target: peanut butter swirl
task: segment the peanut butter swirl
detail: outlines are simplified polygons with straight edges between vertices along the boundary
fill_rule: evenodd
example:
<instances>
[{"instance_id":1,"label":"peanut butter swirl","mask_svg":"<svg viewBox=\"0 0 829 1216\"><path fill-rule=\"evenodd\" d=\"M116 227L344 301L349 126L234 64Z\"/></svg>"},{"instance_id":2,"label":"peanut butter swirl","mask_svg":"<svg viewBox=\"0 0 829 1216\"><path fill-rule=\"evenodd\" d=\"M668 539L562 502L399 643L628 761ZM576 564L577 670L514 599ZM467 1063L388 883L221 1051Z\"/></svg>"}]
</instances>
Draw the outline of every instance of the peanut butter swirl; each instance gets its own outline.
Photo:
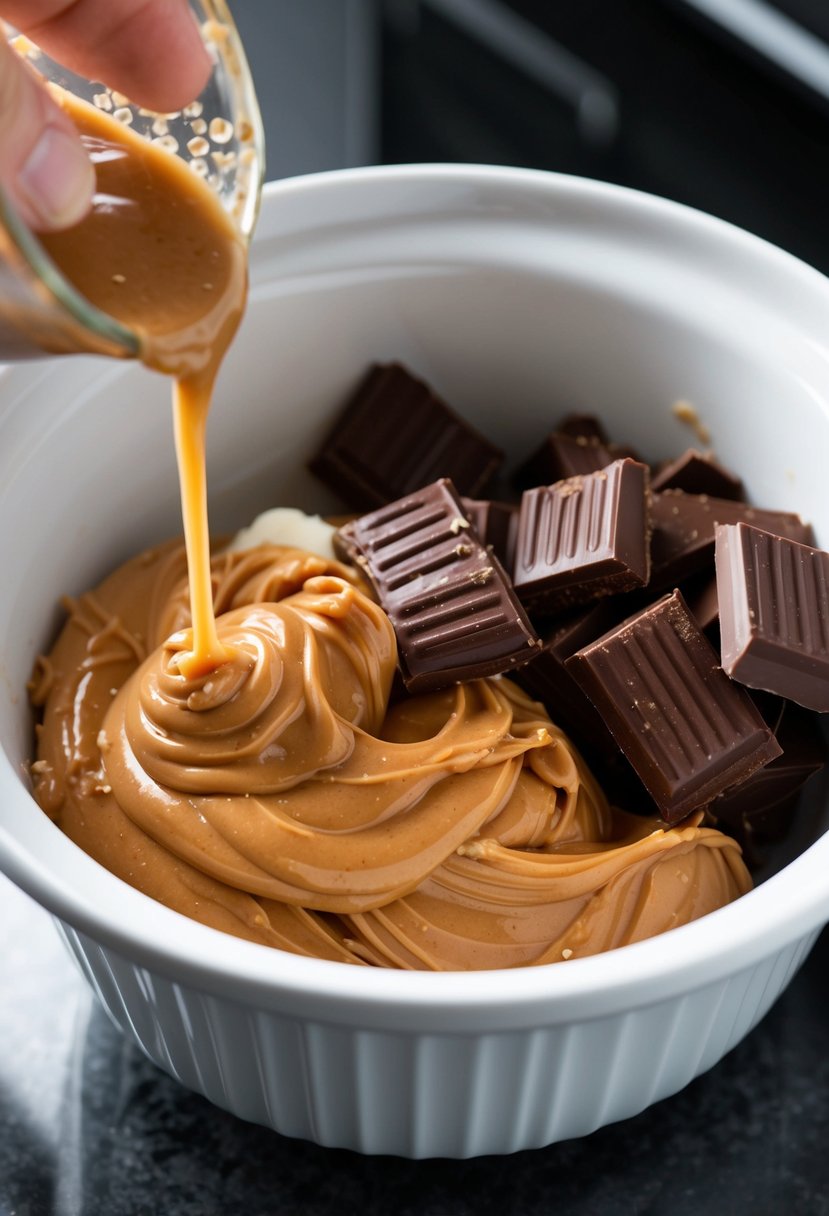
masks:
<instances>
[{"instance_id":1,"label":"peanut butter swirl","mask_svg":"<svg viewBox=\"0 0 829 1216\"><path fill-rule=\"evenodd\" d=\"M272 545L214 556L212 573L219 639L231 659L213 671L194 675L180 659L191 651L185 558L182 546L172 542L129 561L93 592L67 604L68 620L51 654L39 662L32 686L33 702L44 710L33 774L37 800L71 838L116 875L181 913L241 937L307 955L353 963L413 969L495 968L562 961L640 940L702 915L745 893L751 884L735 843L692 817L676 829L611 808L570 743L542 709L505 678L483 680L418 697L391 698L396 652L391 624L347 567L301 551Z\"/></svg>"}]
</instances>

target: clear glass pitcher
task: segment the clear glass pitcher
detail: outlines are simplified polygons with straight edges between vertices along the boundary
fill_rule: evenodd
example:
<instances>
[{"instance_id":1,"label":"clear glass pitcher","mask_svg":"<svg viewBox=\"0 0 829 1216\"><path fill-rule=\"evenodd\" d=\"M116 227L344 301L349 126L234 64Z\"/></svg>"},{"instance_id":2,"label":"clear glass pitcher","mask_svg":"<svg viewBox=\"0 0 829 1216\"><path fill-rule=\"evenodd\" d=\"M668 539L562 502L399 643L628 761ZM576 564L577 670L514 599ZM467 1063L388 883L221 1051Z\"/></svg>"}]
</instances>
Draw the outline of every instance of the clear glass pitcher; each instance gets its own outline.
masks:
<instances>
[{"instance_id":1,"label":"clear glass pitcher","mask_svg":"<svg viewBox=\"0 0 829 1216\"><path fill-rule=\"evenodd\" d=\"M224 0L190 0L215 67L200 97L177 113L160 115L135 106L125 96L70 72L21 36L11 42L41 76L130 125L133 130L188 161L191 168L213 188L245 239L251 237L257 216L264 173L264 132L253 83L239 35ZM94 353L123 358L140 356L140 341L135 333L87 301L60 272L34 234L27 228L0 190L0 361L70 353Z\"/></svg>"}]
</instances>

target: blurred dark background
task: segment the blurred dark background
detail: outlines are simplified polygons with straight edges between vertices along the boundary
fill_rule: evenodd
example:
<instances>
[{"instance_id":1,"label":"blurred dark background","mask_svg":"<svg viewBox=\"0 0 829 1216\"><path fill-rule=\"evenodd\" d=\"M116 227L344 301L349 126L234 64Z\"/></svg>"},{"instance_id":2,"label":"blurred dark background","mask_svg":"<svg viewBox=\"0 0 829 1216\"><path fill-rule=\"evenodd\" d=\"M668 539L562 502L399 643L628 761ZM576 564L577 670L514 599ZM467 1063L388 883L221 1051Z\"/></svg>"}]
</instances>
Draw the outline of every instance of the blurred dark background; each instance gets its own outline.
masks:
<instances>
[{"instance_id":1,"label":"blurred dark background","mask_svg":"<svg viewBox=\"0 0 829 1216\"><path fill-rule=\"evenodd\" d=\"M266 121L270 177L377 162L458 161L508 164L557 170L614 181L681 201L742 225L828 272L829 136L829 0L301 0L235 0L233 8L250 56Z\"/></svg>"}]
</instances>

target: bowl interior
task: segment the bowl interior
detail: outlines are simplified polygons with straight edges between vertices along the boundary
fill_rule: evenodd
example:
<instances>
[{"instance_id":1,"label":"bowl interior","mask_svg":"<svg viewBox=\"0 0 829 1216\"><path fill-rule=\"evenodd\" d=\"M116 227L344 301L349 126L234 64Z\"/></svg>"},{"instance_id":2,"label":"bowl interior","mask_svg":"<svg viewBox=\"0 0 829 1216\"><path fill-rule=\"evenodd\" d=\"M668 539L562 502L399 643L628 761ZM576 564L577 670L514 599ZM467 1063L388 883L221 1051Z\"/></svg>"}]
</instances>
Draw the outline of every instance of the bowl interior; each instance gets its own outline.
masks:
<instances>
[{"instance_id":1,"label":"bowl interior","mask_svg":"<svg viewBox=\"0 0 829 1216\"><path fill-rule=\"evenodd\" d=\"M758 241L696 214L614 188L531 173L437 168L351 172L270 187L252 257L250 310L221 377L208 435L211 524L217 530L233 529L267 506L288 504L322 512L338 505L304 468L334 412L371 361L397 359L409 365L516 460L536 445L561 413L573 410L599 413L614 439L629 441L651 459L664 458L698 442L670 408L679 399L692 403L720 458L742 475L756 504L799 511L814 523L819 540L829 543L829 507L822 454L829 450L829 362L822 342L829 331L829 289L820 276ZM59 620L58 597L82 592L131 552L180 530L168 383L137 366L78 358L4 369L0 374L0 557L6 591L0 599L0 741L5 759L0 808L0 863L43 898L44 884L80 900L79 885L121 886L78 853L37 810L28 795L24 768L32 747L25 688L36 653L49 643ZM827 803L825 785L812 795L820 832Z\"/></svg>"}]
</instances>

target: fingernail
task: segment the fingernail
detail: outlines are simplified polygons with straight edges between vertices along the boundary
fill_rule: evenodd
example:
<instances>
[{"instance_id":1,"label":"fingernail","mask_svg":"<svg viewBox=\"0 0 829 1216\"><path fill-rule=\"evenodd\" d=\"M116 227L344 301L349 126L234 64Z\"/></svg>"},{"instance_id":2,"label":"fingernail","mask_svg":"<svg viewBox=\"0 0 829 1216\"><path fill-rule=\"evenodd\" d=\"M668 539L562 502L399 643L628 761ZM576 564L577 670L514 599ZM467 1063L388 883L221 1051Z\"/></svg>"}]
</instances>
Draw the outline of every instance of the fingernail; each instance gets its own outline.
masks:
<instances>
[{"instance_id":1,"label":"fingernail","mask_svg":"<svg viewBox=\"0 0 829 1216\"><path fill-rule=\"evenodd\" d=\"M18 189L45 227L55 229L68 227L82 219L88 210L95 183L94 167L79 140L55 126L46 126L18 176Z\"/></svg>"}]
</instances>

